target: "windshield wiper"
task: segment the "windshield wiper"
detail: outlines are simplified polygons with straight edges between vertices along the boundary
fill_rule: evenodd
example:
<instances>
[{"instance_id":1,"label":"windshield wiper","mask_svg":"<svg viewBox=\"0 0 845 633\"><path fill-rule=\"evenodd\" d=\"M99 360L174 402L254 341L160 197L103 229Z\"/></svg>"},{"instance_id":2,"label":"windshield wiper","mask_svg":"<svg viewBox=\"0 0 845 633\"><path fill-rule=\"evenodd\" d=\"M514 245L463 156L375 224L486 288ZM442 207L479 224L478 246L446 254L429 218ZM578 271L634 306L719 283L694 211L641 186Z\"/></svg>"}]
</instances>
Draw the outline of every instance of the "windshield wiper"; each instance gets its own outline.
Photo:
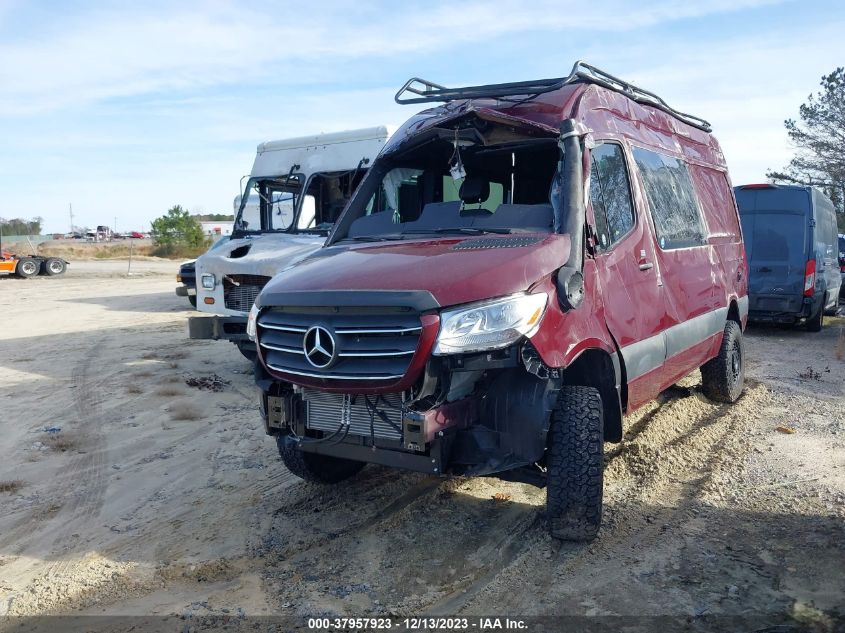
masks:
<instances>
[{"instance_id":1,"label":"windshield wiper","mask_svg":"<svg viewBox=\"0 0 845 633\"><path fill-rule=\"evenodd\" d=\"M375 235L369 236L365 235L352 237L347 237L342 239L341 241L393 241L400 240L404 239L402 235L396 234L388 234L386 235Z\"/></svg>"},{"instance_id":2,"label":"windshield wiper","mask_svg":"<svg viewBox=\"0 0 845 633\"><path fill-rule=\"evenodd\" d=\"M444 227L433 229L418 229L405 231L404 233L423 234L433 233L438 234L445 234L452 233L474 235L479 235L491 233L500 234L508 234L513 231L508 228L491 227L487 228L473 227Z\"/></svg>"}]
</instances>

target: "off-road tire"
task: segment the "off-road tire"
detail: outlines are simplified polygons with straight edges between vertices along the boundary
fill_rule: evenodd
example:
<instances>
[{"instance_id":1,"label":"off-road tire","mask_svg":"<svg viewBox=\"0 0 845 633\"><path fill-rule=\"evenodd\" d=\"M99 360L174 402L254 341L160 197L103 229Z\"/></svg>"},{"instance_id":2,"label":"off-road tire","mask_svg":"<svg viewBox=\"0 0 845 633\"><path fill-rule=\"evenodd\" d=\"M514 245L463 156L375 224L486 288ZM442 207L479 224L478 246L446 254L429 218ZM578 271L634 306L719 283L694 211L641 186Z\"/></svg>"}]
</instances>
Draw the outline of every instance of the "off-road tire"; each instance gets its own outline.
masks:
<instances>
[{"instance_id":1,"label":"off-road tire","mask_svg":"<svg viewBox=\"0 0 845 633\"><path fill-rule=\"evenodd\" d=\"M196 295L188 295L188 300L192 307L196 308L197 304L197 299Z\"/></svg>"},{"instance_id":2,"label":"off-road tire","mask_svg":"<svg viewBox=\"0 0 845 633\"><path fill-rule=\"evenodd\" d=\"M47 258L42 264L42 274L49 276L56 276L64 274L66 272L67 266L63 259L57 258Z\"/></svg>"},{"instance_id":3,"label":"off-road tire","mask_svg":"<svg viewBox=\"0 0 845 633\"><path fill-rule=\"evenodd\" d=\"M547 464L547 516L550 532L553 538L572 541L588 541L596 538L601 522L603 487L603 407L600 392L596 388L581 386L563 386L559 394L555 408L552 413L548 439Z\"/></svg>"},{"instance_id":4,"label":"off-road tire","mask_svg":"<svg viewBox=\"0 0 845 633\"><path fill-rule=\"evenodd\" d=\"M722 342L717 356L706 363L701 368L702 382L702 389L705 396L712 400L727 403L734 403L741 394L744 387L745 370L744 365L744 345L742 332L739 324L729 319L725 325Z\"/></svg>"},{"instance_id":5,"label":"off-road tire","mask_svg":"<svg viewBox=\"0 0 845 633\"><path fill-rule=\"evenodd\" d=\"M810 332L819 332L822 330L824 319L824 307L825 301L823 300L821 305L816 313L807 319L805 325L806 330Z\"/></svg>"},{"instance_id":6,"label":"off-road tire","mask_svg":"<svg viewBox=\"0 0 845 633\"><path fill-rule=\"evenodd\" d=\"M322 484L334 484L350 478L357 474L365 465L366 463L329 456L303 452L287 442L285 437L277 437L277 444L281 458L286 467L295 475L308 482Z\"/></svg>"},{"instance_id":7,"label":"off-road tire","mask_svg":"<svg viewBox=\"0 0 845 633\"><path fill-rule=\"evenodd\" d=\"M35 276L38 274L40 267L39 262L31 258L21 258L17 263L15 271L18 276L22 278L30 278Z\"/></svg>"},{"instance_id":8,"label":"off-road tire","mask_svg":"<svg viewBox=\"0 0 845 633\"><path fill-rule=\"evenodd\" d=\"M236 345L241 354L248 360L251 362L255 361L257 357L257 352L254 344L250 343L238 342Z\"/></svg>"}]
</instances>

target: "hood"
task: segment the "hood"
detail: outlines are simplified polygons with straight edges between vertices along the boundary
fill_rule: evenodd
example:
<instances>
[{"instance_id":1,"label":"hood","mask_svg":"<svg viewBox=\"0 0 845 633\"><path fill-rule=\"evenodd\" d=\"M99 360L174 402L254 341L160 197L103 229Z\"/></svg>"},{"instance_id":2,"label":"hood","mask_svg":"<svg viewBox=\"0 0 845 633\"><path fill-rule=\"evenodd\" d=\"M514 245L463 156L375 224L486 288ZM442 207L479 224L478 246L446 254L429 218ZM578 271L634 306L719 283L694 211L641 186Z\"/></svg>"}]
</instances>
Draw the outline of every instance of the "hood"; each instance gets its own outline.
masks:
<instances>
[{"instance_id":1,"label":"hood","mask_svg":"<svg viewBox=\"0 0 845 633\"><path fill-rule=\"evenodd\" d=\"M301 234L262 234L247 238L233 239L224 245L209 251L196 260L196 268L199 273L214 273L218 275L231 274L247 274L271 277L275 275L281 270L297 262L321 247L325 240L325 236Z\"/></svg>"},{"instance_id":2,"label":"hood","mask_svg":"<svg viewBox=\"0 0 845 633\"><path fill-rule=\"evenodd\" d=\"M321 294L342 291L426 291L442 307L503 296L525 291L541 279L558 269L569 258L569 235L543 234L514 234L469 237L408 240L399 242L326 247L270 281L259 298L261 306L284 305L294 292L301 298L303 293Z\"/></svg>"}]
</instances>

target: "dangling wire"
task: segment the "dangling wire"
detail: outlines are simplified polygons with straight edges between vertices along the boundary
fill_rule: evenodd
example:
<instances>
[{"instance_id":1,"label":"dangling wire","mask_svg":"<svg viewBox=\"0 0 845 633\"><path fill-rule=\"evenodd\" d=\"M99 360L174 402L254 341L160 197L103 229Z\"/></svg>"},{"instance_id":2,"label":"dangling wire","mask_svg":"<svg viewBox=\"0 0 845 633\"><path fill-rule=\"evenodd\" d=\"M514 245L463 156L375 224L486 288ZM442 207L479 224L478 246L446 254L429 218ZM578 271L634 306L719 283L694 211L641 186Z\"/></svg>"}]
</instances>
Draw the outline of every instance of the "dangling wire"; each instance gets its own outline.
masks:
<instances>
[{"instance_id":1,"label":"dangling wire","mask_svg":"<svg viewBox=\"0 0 845 633\"><path fill-rule=\"evenodd\" d=\"M466 175L466 171L462 162L459 143L458 130L456 127L455 132L455 137L453 141L453 152L449 159L450 171L453 180L459 180L464 179Z\"/></svg>"}]
</instances>

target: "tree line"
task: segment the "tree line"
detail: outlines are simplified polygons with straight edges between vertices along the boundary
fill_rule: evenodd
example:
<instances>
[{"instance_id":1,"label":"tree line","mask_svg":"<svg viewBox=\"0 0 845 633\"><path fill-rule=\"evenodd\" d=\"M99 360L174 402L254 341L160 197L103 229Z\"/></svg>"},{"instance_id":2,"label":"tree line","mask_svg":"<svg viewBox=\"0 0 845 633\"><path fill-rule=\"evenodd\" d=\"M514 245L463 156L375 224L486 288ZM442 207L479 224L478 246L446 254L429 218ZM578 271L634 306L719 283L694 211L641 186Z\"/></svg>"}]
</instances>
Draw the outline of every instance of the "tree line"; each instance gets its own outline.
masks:
<instances>
[{"instance_id":1,"label":"tree line","mask_svg":"<svg viewBox=\"0 0 845 633\"><path fill-rule=\"evenodd\" d=\"M20 218L0 220L0 229L4 235L40 235L43 221L42 217L38 217L28 220Z\"/></svg>"},{"instance_id":2,"label":"tree line","mask_svg":"<svg viewBox=\"0 0 845 633\"><path fill-rule=\"evenodd\" d=\"M789 138L795 149L795 154L787 166L780 171L768 170L766 176L772 181L816 186L824 191L833 202L837 210L837 218L840 232L845 232L845 68L840 67L820 80L821 89L815 94L810 94L806 102L799 107L799 119L787 119L784 123Z\"/></svg>"}]
</instances>

